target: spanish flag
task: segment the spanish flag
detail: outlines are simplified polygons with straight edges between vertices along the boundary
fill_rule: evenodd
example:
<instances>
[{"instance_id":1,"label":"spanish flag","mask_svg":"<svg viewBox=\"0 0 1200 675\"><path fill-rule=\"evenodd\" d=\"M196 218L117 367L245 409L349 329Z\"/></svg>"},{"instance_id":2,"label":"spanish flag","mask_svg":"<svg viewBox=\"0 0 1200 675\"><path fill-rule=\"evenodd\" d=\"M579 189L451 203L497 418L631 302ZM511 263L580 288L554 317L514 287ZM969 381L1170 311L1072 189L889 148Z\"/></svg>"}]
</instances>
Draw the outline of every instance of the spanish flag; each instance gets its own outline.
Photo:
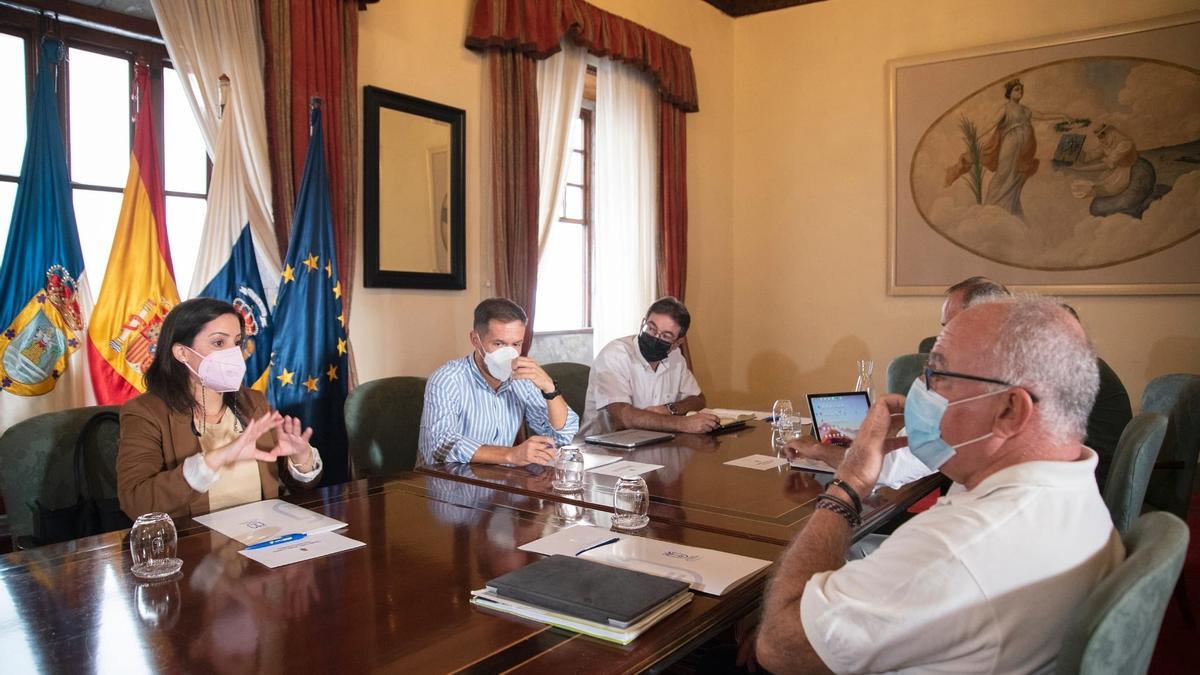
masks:
<instances>
[{"instance_id":1,"label":"spanish flag","mask_svg":"<svg viewBox=\"0 0 1200 675\"><path fill-rule=\"evenodd\" d=\"M140 63L135 66L135 96L139 103L135 117L134 143L123 201L106 272L88 329L89 361L97 402L101 404L119 404L145 391L144 374L154 357L158 337L164 317L179 300L173 273L165 220L165 206L154 133L148 66Z\"/></svg>"}]
</instances>

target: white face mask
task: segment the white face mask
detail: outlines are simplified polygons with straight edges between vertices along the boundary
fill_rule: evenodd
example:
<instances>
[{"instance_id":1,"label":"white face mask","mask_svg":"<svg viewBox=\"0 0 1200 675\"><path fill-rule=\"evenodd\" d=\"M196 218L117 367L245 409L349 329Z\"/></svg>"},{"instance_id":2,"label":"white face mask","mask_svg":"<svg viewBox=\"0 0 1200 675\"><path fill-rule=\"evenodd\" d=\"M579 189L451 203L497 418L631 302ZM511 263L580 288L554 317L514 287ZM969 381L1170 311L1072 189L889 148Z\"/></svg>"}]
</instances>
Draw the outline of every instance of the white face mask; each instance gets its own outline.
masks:
<instances>
[{"instance_id":1,"label":"white face mask","mask_svg":"<svg viewBox=\"0 0 1200 675\"><path fill-rule=\"evenodd\" d=\"M519 352L513 346L504 346L492 352L485 352L483 360L489 372L494 378L503 382L507 380L511 377L513 360L519 356Z\"/></svg>"}]
</instances>

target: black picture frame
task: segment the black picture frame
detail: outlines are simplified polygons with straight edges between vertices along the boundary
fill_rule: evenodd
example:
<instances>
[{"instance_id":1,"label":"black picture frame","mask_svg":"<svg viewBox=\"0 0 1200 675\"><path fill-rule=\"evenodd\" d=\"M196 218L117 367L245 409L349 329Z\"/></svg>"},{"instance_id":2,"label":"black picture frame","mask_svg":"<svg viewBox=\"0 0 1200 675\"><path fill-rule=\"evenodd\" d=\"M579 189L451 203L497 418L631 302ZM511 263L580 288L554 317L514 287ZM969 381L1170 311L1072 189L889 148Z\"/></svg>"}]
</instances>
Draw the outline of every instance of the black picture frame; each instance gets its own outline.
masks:
<instances>
[{"instance_id":1,"label":"black picture frame","mask_svg":"<svg viewBox=\"0 0 1200 675\"><path fill-rule=\"evenodd\" d=\"M363 243L364 248L363 285L369 288L394 288L464 290L466 285L465 238L465 110L372 86L364 86L363 93ZM449 186L450 208L450 273L440 273L405 270L382 269L380 263L380 161L380 109L390 109L448 123L450 127L450 182Z\"/></svg>"}]
</instances>

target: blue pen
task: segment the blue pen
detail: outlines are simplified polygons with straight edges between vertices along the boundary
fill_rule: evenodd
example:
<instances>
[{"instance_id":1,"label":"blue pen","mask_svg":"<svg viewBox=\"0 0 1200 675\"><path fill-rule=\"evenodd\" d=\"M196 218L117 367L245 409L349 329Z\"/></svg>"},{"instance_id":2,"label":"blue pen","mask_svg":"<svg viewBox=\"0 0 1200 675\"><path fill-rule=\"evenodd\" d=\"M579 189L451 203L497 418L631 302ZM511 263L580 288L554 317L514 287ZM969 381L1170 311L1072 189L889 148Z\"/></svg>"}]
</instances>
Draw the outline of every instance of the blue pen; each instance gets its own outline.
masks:
<instances>
[{"instance_id":1,"label":"blue pen","mask_svg":"<svg viewBox=\"0 0 1200 675\"><path fill-rule=\"evenodd\" d=\"M610 539L600 542L585 548L577 552L575 555L577 557L586 552L594 549L621 541L619 537L615 537Z\"/></svg>"},{"instance_id":2,"label":"blue pen","mask_svg":"<svg viewBox=\"0 0 1200 675\"><path fill-rule=\"evenodd\" d=\"M278 544L285 543L298 540L306 537L307 533L291 533L278 538L266 541L260 542L248 546L243 550L255 550L272 546Z\"/></svg>"}]
</instances>

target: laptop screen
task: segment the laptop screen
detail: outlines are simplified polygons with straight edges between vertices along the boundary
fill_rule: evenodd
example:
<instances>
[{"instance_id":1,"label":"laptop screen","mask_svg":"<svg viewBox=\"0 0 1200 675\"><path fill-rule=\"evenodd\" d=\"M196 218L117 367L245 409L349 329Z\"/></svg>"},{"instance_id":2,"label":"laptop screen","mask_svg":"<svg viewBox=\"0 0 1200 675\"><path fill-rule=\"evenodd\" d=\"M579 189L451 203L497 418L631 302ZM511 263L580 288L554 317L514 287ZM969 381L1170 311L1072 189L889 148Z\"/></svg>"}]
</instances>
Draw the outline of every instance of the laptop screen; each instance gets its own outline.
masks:
<instances>
[{"instance_id":1,"label":"laptop screen","mask_svg":"<svg viewBox=\"0 0 1200 675\"><path fill-rule=\"evenodd\" d=\"M826 443L836 440L847 442L854 439L869 409L869 400L866 392L843 392L844 393L809 394L808 398L813 424L814 433L820 442Z\"/></svg>"}]
</instances>

